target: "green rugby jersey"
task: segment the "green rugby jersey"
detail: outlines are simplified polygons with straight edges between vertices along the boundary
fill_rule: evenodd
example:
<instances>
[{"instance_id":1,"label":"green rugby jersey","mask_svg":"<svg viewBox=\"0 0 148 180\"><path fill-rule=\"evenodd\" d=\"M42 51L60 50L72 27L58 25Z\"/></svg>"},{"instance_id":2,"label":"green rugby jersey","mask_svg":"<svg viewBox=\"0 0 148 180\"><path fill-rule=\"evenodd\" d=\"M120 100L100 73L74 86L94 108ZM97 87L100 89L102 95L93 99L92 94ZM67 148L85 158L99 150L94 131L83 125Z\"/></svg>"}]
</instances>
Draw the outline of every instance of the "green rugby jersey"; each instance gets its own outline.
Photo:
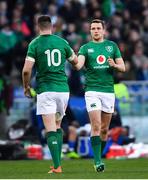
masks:
<instances>
[{"instance_id":1,"label":"green rugby jersey","mask_svg":"<svg viewBox=\"0 0 148 180\"><path fill-rule=\"evenodd\" d=\"M85 91L91 91L104 92L113 93L114 91L114 86L113 88L114 83L113 74L113 68L109 66L109 64L107 60L109 57L114 59L122 57L119 49L116 44L116 43L113 42L108 40L104 40L103 42L98 43L91 41L81 47L78 53L80 55L84 55L85 57L86 76Z\"/></svg>"},{"instance_id":2,"label":"green rugby jersey","mask_svg":"<svg viewBox=\"0 0 148 180\"><path fill-rule=\"evenodd\" d=\"M63 39L55 35L41 35L39 36L33 40L31 42L29 45L27 55L28 59L31 58L35 63L36 68L37 72L36 81L37 79L37 86L36 90L38 94L44 92L68 92L69 88L67 82L67 77L65 73L65 63L66 59L70 57L72 55L73 51L67 42Z\"/></svg>"}]
</instances>

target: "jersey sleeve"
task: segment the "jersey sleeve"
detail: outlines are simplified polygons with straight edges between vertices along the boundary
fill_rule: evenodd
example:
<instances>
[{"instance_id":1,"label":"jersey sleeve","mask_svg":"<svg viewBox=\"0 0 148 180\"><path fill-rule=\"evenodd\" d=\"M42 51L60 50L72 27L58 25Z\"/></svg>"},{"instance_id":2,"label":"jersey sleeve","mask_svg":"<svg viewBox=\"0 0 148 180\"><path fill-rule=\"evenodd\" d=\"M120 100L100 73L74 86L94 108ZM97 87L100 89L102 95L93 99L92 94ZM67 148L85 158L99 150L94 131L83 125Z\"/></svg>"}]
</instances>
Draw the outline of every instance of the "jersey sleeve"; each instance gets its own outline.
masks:
<instances>
[{"instance_id":1,"label":"jersey sleeve","mask_svg":"<svg viewBox=\"0 0 148 180\"><path fill-rule=\"evenodd\" d=\"M118 44L114 44L114 59L119 58L123 57L121 55L121 53L117 45Z\"/></svg>"},{"instance_id":2,"label":"jersey sleeve","mask_svg":"<svg viewBox=\"0 0 148 180\"><path fill-rule=\"evenodd\" d=\"M75 56L75 54L73 50L70 46L68 42L66 41L65 40L66 44L66 58L71 61L72 61L74 56Z\"/></svg>"},{"instance_id":3,"label":"jersey sleeve","mask_svg":"<svg viewBox=\"0 0 148 180\"><path fill-rule=\"evenodd\" d=\"M28 47L27 56L26 58L31 61L34 61L35 62L36 55L35 50L35 43L33 42L31 42Z\"/></svg>"},{"instance_id":4,"label":"jersey sleeve","mask_svg":"<svg viewBox=\"0 0 148 180\"><path fill-rule=\"evenodd\" d=\"M82 55L86 56L87 55L86 52L84 44L83 46L81 46L78 52L78 55Z\"/></svg>"}]
</instances>

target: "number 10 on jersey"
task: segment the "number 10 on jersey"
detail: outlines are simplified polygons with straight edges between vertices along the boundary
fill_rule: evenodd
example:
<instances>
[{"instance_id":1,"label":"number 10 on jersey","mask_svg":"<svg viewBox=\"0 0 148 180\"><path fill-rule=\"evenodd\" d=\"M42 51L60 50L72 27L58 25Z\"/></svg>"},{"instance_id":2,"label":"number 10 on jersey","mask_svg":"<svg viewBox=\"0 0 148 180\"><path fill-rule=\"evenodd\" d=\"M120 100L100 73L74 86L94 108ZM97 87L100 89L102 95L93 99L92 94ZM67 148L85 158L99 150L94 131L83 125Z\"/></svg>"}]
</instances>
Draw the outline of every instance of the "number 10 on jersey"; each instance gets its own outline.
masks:
<instances>
[{"instance_id":1,"label":"number 10 on jersey","mask_svg":"<svg viewBox=\"0 0 148 180\"><path fill-rule=\"evenodd\" d=\"M45 53L47 56L48 65L49 67L53 65L54 66L59 66L61 63L61 53L59 49L56 49L50 50L49 49L45 51ZM57 58L55 62L55 56L57 53Z\"/></svg>"}]
</instances>

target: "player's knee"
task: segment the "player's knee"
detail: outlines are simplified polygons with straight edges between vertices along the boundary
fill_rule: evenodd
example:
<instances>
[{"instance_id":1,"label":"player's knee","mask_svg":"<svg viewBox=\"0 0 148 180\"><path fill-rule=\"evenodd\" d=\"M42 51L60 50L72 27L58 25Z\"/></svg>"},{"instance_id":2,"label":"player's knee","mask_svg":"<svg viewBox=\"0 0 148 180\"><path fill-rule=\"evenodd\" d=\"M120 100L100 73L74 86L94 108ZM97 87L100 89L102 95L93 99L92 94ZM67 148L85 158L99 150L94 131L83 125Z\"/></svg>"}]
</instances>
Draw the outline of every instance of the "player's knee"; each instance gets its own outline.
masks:
<instances>
[{"instance_id":1,"label":"player's knee","mask_svg":"<svg viewBox=\"0 0 148 180\"><path fill-rule=\"evenodd\" d=\"M100 132L100 127L98 125L94 125L92 128L93 133L94 132L98 132L96 133Z\"/></svg>"},{"instance_id":2,"label":"player's knee","mask_svg":"<svg viewBox=\"0 0 148 180\"><path fill-rule=\"evenodd\" d=\"M101 128L101 133L104 137L105 136L108 134L108 128L104 128L102 130Z\"/></svg>"}]
</instances>

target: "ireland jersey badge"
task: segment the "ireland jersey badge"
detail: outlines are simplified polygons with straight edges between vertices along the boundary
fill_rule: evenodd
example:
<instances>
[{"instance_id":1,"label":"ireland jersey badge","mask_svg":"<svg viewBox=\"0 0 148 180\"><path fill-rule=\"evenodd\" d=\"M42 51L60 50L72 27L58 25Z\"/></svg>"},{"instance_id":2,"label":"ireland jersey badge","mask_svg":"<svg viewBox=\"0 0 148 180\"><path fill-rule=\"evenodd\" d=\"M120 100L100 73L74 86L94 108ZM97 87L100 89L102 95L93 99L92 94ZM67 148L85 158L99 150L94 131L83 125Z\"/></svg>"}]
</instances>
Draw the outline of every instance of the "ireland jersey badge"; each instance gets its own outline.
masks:
<instances>
[{"instance_id":1,"label":"ireland jersey badge","mask_svg":"<svg viewBox=\"0 0 148 180\"><path fill-rule=\"evenodd\" d=\"M111 46L106 46L105 48L108 52L112 52L113 51L113 47Z\"/></svg>"}]
</instances>

